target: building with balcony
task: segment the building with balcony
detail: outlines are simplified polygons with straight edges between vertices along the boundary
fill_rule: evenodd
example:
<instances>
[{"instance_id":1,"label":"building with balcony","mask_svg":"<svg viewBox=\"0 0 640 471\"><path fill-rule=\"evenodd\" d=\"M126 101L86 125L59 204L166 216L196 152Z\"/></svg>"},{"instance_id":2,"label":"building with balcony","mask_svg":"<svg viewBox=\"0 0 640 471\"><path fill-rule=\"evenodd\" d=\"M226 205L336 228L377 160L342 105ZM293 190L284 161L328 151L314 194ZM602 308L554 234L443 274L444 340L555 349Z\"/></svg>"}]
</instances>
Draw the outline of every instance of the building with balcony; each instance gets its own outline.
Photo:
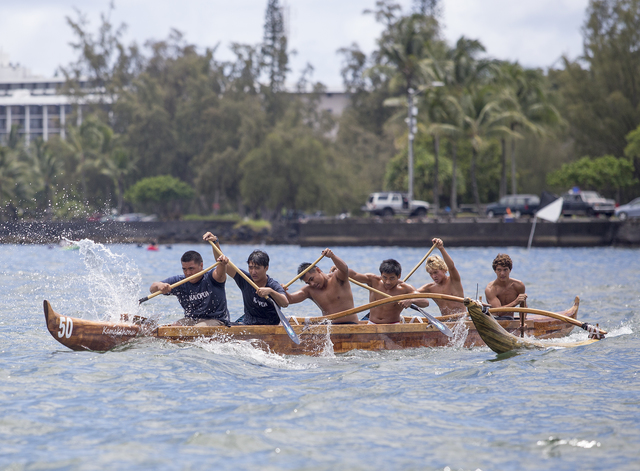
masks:
<instances>
[{"instance_id":1,"label":"building with balcony","mask_svg":"<svg viewBox=\"0 0 640 471\"><path fill-rule=\"evenodd\" d=\"M71 117L75 115L76 124L82 123L82 106L73 103L69 97L60 93L61 88L65 81L63 77L47 78L31 74L30 70L16 64L9 63L8 56L0 50L0 143L6 143L13 126L17 126L17 132L27 143L38 137L48 140L51 136L58 135L63 139L65 138L65 126Z\"/></svg>"}]
</instances>

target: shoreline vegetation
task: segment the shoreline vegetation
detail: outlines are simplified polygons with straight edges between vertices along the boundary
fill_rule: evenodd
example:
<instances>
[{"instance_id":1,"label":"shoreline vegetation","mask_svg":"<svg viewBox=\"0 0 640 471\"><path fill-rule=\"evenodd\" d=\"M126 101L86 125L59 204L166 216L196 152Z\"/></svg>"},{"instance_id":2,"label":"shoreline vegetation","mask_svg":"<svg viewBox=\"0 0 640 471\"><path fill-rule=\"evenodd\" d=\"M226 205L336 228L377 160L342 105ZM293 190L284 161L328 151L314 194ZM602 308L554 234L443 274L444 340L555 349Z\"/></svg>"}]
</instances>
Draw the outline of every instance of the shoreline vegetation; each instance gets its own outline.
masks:
<instances>
[{"instance_id":1,"label":"shoreline vegetation","mask_svg":"<svg viewBox=\"0 0 640 471\"><path fill-rule=\"evenodd\" d=\"M492 56L477 39L461 37L453 44L444 39L438 11L442 1L418 2L408 11L390 0L371 1L371 13L382 26L373 51L366 55L355 42L338 50L344 89L334 93L312 78L312 63L303 72L291 70L282 2L270 0L266 3L263 40L260 44L231 44L231 59L221 60L217 49L189 43L185 34L174 29L167 38L125 45L122 34L126 25L110 24L110 10L93 26L79 9L66 18L75 39L71 44L77 59L58 70L66 80L54 92L69 99L64 122L51 123L60 132L29 140L29 131L41 125L22 104L2 111L10 119L0 143L0 222L27 219L76 219L104 211L156 214L161 220L180 220L185 214L234 213L272 221L289 212L363 215L360 209L370 193L386 190L411 193L411 199L428 201L435 213L446 207L456 214L464 205L479 208L508 194L564 193L573 187L596 191L622 205L640 194L640 96L636 82L640 72L637 37L626 32L640 30L640 0L589 0L582 30L584 49L581 58L564 57L545 68L531 68ZM343 100L339 108L322 102L329 98Z\"/></svg>"}]
</instances>

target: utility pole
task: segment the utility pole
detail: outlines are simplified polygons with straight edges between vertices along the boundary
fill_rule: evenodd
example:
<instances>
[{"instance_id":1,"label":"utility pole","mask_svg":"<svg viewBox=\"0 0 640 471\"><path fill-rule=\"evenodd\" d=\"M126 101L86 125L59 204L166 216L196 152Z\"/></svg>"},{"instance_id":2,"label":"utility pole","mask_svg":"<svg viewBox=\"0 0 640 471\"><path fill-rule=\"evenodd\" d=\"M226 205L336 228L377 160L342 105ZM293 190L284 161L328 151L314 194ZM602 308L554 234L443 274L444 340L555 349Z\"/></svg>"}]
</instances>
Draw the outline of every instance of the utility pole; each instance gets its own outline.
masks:
<instances>
[{"instance_id":1,"label":"utility pole","mask_svg":"<svg viewBox=\"0 0 640 471\"><path fill-rule=\"evenodd\" d=\"M415 92L412 88L408 88L408 117L404 120L407 122L409 129L408 168L408 194L409 206L413 200L413 173L414 161L413 148L415 135L417 132L417 121L418 107L414 105L414 98Z\"/></svg>"}]
</instances>

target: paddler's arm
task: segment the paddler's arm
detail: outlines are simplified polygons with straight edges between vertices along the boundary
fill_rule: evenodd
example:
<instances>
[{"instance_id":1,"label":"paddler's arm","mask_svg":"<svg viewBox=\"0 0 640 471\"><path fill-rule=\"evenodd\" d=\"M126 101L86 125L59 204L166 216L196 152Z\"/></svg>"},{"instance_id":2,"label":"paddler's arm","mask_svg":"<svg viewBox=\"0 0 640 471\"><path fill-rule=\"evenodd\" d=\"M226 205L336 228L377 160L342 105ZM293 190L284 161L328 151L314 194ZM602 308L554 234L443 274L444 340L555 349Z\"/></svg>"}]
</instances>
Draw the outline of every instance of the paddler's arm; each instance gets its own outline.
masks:
<instances>
[{"instance_id":1,"label":"paddler's arm","mask_svg":"<svg viewBox=\"0 0 640 471\"><path fill-rule=\"evenodd\" d=\"M226 280L226 270L229 259L224 255L220 255L217 260L220 264L215 268L212 274L213 278L220 283L224 283Z\"/></svg>"},{"instance_id":2,"label":"paddler's arm","mask_svg":"<svg viewBox=\"0 0 640 471\"><path fill-rule=\"evenodd\" d=\"M414 304L419 307L423 308L429 306L429 299L425 298L416 298L414 299L404 300L397 303L405 309L410 307L413 303ZM413 286L407 283L403 283L404 290L403 294L420 294Z\"/></svg>"},{"instance_id":3,"label":"paddler's arm","mask_svg":"<svg viewBox=\"0 0 640 471\"><path fill-rule=\"evenodd\" d=\"M455 282L461 282L461 278L459 273L451 257L444 248L444 244L442 240L434 237L433 242L437 247L440 250L443 260L447 266L451 280Z\"/></svg>"},{"instance_id":4,"label":"paddler's arm","mask_svg":"<svg viewBox=\"0 0 640 471\"><path fill-rule=\"evenodd\" d=\"M341 258L334 254L332 250L328 248L323 250L322 255L331 259L337 269L336 276L342 281L348 281L349 275L349 269L347 264Z\"/></svg>"},{"instance_id":5,"label":"paddler's arm","mask_svg":"<svg viewBox=\"0 0 640 471\"><path fill-rule=\"evenodd\" d=\"M219 239L218 237L210 232L207 232L202 236L203 240L214 242L213 243L221 250ZM228 264L226 266L226 274L232 278L236 275L236 270Z\"/></svg>"},{"instance_id":6,"label":"paddler's arm","mask_svg":"<svg viewBox=\"0 0 640 471\"><path fill-rule=\"evenodd\" d=\"M489 306L493 308L502 307L501 301L498 298L495 294L493 288L491 284L487 285L487 286L485 290L485 294L486 302Z\"/></svg>"},{"instance_id":7,"label":"paddler's arm","mask_svg":"<svg viewBox=\"0 0 640 471\"><path fill-rule=\"evenodd\" d=\"M155 282L151 284L149 291L152 293L156 293L154 292L160 291L164 294L168 294L171 290L171 286L167 283L162 282L158 281L160 282Z\"/></svg>"},{"instance_id":8,"label":"paddler's arm","mask_svg":"<svg viewBox=\"0 0 640 471\"><path fill-rule=\"evenodd\" d=\"M273 299L279 306L284 308L288 307L289 303L286 295L275 290L269 287L262 287L257 290L257 294L262 297L269 297Z\"/></svg>"},{"instance_id":9,"label":"paddler's arm","mask_svg":"<svg viewBox=\"0 0 640 471\"><path fill-rule=\"evenodd\" d=\"M361 274L350 268L348 269L349 277L354 280L364 284L366 284L371 287L373 283L372 278L372 277L376 276L370 273L362 274Z\"/></svg>"},{"instance_id":10,"label":"paddler's arm","mask_svg":"<svg viewBox=\"0 0 640 471\"><path fill-rule=\"evenodd\" d=\"M289 304L296 304L301 302L310 297L308 293L307 285L300 290L291 294L288 292L288 288L283 286L283 288L285 291L285 295Z\"/></svg>"}]
</instances>

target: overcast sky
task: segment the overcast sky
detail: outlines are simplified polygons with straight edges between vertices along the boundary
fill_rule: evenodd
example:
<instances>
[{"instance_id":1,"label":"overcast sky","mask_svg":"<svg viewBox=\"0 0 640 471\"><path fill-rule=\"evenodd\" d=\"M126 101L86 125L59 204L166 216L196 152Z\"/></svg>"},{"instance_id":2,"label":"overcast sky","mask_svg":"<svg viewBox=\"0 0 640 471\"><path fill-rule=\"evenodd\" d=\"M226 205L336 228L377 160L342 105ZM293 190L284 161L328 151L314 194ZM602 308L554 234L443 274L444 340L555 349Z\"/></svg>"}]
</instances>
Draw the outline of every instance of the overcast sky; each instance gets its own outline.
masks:
<instances>
[{"instance_id":1,"label":"overcast sky","mask_svg":"<svg viewBox=\"0 0 640 471\"><path fill-rule=\"evenodd\" d=\"M502 0L441 0L445 38L452 44L462 35L479 40L485 45L488 55L495 58L518 61L524 66L548 68L564 54L573 59L582 53L581 27L584 22L588 0L548 0L526 1ZM111 22L128 24L125 43L135 42L142 44L149 39L165 39L173 27L183 32L187 41L203 48L220 44L216 58L230 60L229 43L257 44L261 41L267 0L116 0ZM295 82L308 62L316 69L311 80L323 82L331 90L341 89L341 56L336 54L337 49L357 43L364 52L370 53L381 30L371 15L363 15L363 10L375 8L375 0L280 0L286 5L289 19L289 45L298 52L291 60L290 82ZM108 10L109 0L0 0L0 48L12 63L19 63L38 75L51 76L59 65L66 65L76 57L68 43L74 39L64 17L76 17L74 7L79 7L89 18L94 32L99 24L99 14ZM405 12L410 10L413 0L398 0Z\"/></svg>"}]
</instances>

